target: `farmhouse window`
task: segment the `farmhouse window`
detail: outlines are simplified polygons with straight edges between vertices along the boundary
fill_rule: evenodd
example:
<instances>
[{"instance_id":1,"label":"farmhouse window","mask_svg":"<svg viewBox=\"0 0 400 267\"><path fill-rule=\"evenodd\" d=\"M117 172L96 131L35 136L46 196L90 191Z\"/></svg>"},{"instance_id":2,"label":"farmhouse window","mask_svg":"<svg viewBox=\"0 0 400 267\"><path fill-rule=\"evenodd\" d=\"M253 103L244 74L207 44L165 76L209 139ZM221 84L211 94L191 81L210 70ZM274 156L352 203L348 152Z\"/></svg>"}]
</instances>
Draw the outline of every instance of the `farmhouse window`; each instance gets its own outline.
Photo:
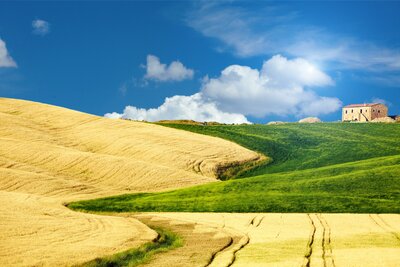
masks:
<instances>
[{"instance_id":1,"label":"farmhouse window","mask_svg":"<svg viewBox=\"0 0 400 267\"><path fill-rule=\"evenodd\" d=\"M353 113L353 109L352 108L351 113Z\"/></svg>"},{"instance_id":2,"label":"farmhouse window","mask_svg":"<svg viewBox=\"0 0 400 267\"><path fill-rule=\"evenodd\" d=\"M360 113L362 113L362 109L360 109Z\"/></svg>"}]
</instances>

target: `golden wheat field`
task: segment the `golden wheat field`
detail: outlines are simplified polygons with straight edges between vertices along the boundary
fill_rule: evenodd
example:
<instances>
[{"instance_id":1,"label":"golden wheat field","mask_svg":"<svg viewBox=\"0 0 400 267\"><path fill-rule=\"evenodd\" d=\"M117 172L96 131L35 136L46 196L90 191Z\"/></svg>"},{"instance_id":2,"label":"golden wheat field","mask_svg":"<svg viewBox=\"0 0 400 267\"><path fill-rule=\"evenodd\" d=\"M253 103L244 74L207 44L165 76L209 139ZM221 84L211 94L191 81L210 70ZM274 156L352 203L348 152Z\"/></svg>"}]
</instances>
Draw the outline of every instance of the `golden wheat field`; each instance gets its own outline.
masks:
<instances>
[{"instance_id":1,"label":"golden wheat field","mask_svg":"<svg viewBox=\"0 0 400 267\"><path fill-rule=\"evenodd\" d=\"M185 132L145 123L108 119L49 105L20 100L0 98L0 263L4 266L68 266L136 246L153 239L157 234L135 218L93 215L74 212L63 206L64 202L132 192L157 191L183 187L217 181L215 177L216 170L221 165L258 159L258 155L233 143L219 139Z\"/></svg>"},{"instance_id":2,"label":"golden wheat field","mask_svg":"<svg viewBox=\"0 0 400 267\"><path fill-rule=\"evenodd\" d=\"M146 225L163 227L181 235L184 241L184 246L156 255L145 266L356 266L400 266L400 215L379 214L320 214L182 213L147 213L99 215L76 212L65 207L63 203L72 201L133 192L152 192L184 187L217 181L216 174L219 167L233 163L258 160L260 156L256 153L224 140L145 123L103 118L49 105L19 100L0 98L0 266L69 266L135 247L154 239L158 234Z\"/></svg>"},{"instance_id":3,"label":"golden wheat field","mask_svg":"<svg viewBox=\"0 0 400 267\"><path fill-rule=\"evenodd\" d=\"M203 254L203 260L194 265L191 261L195 250L186 251L182 247L179 261L173 252L169 252L152 262L151 266L163 266L162 262L174 261L170 266L298 266L399 266L400 258L400 214L287 214L267 213L263 214L207 213L148 213L135 216L155 222L161 222L165 225L179 229L179 225L186 227L193 224L192 235L201 233L209 237L208 241L199 240L196 245L200 248L207 244L214 247L214 253Z\"/></svg>"}]
</instances>

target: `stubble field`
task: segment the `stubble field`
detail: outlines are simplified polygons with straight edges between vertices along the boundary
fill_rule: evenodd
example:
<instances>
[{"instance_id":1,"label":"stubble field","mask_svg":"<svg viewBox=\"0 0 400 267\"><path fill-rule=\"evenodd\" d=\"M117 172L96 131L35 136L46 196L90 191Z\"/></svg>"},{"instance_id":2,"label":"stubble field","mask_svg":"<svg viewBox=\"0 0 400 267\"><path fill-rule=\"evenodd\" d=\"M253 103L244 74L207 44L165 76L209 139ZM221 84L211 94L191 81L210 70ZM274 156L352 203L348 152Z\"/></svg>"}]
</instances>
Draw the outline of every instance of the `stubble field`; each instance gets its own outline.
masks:
<instances>
[{"instance_id":1,"label":"stubble field","mask_svg":"<svg viewBox=\"0 0 400 267\"><path fill-rule=\"evenodd\" d=\"M196 134L191 134L150 124L111 120L61 108L27 101L0 98L0 260L1 266L68 266L135 247L152 240L157 236L156 232L134 218L94 215L75 212L62 205L66 202L131 192L157 191L218 181L215 179L217 166L235 162L256 160L259 156L255 153L230 142Z\"/></svg>"},{"instance_id":2,"label":"stubble field","mask_svg":"<svg viewBox=\"0 0 400 267\"><path fill-rule=\"evenodd\" d=\"M289 266L397 266L400 259L400 214L324 214L314 213L308 214L280 213L145 213L134 216L148 222L154 223L178 230L192 225L190 237L198 235L209 238L205 241L198 237L194 240L188 239L187 247L180 248L162 255L150 262L148 266ZM203 247L214 248L214 252L204 251ZM197 262L192 261L196 251ZM197 245L197 250L193 250L193 245Z\"/></svg>"}]
</instances>

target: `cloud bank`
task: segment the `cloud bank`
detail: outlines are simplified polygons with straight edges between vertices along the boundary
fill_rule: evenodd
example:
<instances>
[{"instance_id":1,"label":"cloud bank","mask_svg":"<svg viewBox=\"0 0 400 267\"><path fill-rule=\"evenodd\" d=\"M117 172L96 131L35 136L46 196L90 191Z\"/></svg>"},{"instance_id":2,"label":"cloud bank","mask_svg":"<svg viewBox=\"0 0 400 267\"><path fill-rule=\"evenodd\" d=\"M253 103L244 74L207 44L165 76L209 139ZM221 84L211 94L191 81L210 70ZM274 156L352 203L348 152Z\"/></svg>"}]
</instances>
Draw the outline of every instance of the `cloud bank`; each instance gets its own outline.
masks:
<instances>
[{"instance_id":1,"label":"cloud bank","mask_svg":"<svg viewBox=\"0 0 400 267\"><path fill-rule=\"evenodd\" d=\"M148 80L165 81L180 81L193 78L194 72L193 70L186 67L179 61L173 61L168 65L161 63L159 58L153 55L147 55L146 73L144 78Z\"/></svg>"},{"instance_id":2,"label":"cloud bank","mask_svg":"<svg viewBox=\"0 0 400 267\"><path fill-rule=\"evenodd\" d=\"M120 118L138 120L153 121L151 122L162 120L184 120L188 119L202 122L207 121L214 121L219 122L240 124L241 123L249 123L245 116L241 114L224 112L218 109L215 103L211 101L206 101L200 92L190 96L183 96L177 95L172 97L166 98L164 103L157 108L146 109L138 108L131 106L127 106L122 114L112 113L105 114L105 117L112 118Z\"/></svg>"},{"instance_id":3,"label":"cloud bank","mask_svg":"<svg viewBox=\"0 0 400 267\"><path fill-rule=\"evenodd\" d=\"M7 49L6 44L1 38L0 41L0 67L17 67L17 65L16 63L9 54Z\"/></svg>"},{"instance_id":4,"label":"cloud bank","mask_svg":"<svg viewBox=\"0 0 400 267\"><path fill-rule=\"evenodd\" d=\"M218 77L210 79L205 78L199 92L190 96L175 96L165 99L164 103L157 108L147 109L138 108L133 106L127 106L123 113L109 113L104 116L111 118L120 118L151 121L185 119L200 121L215 121L223 123L249 123L247 116L263 117L268 115L291 116L316 116L336 112L343 105L338 98L320 96L310 89L310 87L330 86L334 84L331 78L314 65L302 58L290 60L278 54L265 62L260 70L246 66L232 65L224 69Z\"/></svg>"},{"instance_id":5,"label":"cloud bank","mask_svg":"<svg viewBox=\"0 0 400 267\"><path fill-rule=\"evenodd\" d=\"M32 31L34 34L43 36L49 33L50 31L50 26L49 22L39 19L37 19L32 21L32 25L33 31Z\"/></svg>"},{"instance_id":6,"label":"cloud bank","mask_svg":"<svg viewBox=\"0 0 400 267\"><path fill-rule=\"evenodd\" d=\"M221 110L259 117L263 117L267 115L304 115L315 116L331 113L339 109L342 103L336 98L319 97L315 92L304 88L315 86L328 86L333 84L332 79L309 62L303 59L299 59L289 60L277 54L269 60L264 62L261 70L253 69L246 66L233 65L224 69L219 77L207 80L203 85L201 91L204 97L216 102Z\"/></svg>"}]
</instances>

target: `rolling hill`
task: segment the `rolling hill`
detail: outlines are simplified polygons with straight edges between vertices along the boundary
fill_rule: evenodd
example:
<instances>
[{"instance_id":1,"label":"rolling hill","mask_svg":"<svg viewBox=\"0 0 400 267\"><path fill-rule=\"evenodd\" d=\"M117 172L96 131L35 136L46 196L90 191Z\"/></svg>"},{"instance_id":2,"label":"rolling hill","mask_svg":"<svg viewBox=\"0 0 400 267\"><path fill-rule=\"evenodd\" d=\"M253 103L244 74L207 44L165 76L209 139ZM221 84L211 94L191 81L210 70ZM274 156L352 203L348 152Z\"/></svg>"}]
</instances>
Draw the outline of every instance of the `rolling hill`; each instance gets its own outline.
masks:
<instances>
[{"instance_id":1,"label":"rolling hill","mask_svg":"<svg viewBox=\"0 0 400 267\"><path fill-rule=\"evenodd\" d=\"M0 239L0 263L6 266L40 266L71 265L138 246L156 237L156 232L134 218L93 215L74 212L64 206L65 202L133 192L152 192L213 182L217 181L218 169L234 163L257 160L260 155L228 141L145 123L108 119L49 105L14 99L0 98Z\"/></svg>"},{"instance_id":2,"label":"rolling hill","mask_svg":"<svg viewBox=\"0 0 400 267\"><path fill-rule=\"evenodd\" d=\"M89 211L171 211L220 212L307 212L400 213L400 124L365 124L323 123L321 124L291 124L268 126L263 125L233 126L206 126L175 124L170 124L166 126L219 137L233 141L243 146L267 155L273 162L267 161L254 168L246 168L235 177L228 181L157 193L128 194L114 197L71 203L69 207Z\"/></svg>"}]
</instances>

